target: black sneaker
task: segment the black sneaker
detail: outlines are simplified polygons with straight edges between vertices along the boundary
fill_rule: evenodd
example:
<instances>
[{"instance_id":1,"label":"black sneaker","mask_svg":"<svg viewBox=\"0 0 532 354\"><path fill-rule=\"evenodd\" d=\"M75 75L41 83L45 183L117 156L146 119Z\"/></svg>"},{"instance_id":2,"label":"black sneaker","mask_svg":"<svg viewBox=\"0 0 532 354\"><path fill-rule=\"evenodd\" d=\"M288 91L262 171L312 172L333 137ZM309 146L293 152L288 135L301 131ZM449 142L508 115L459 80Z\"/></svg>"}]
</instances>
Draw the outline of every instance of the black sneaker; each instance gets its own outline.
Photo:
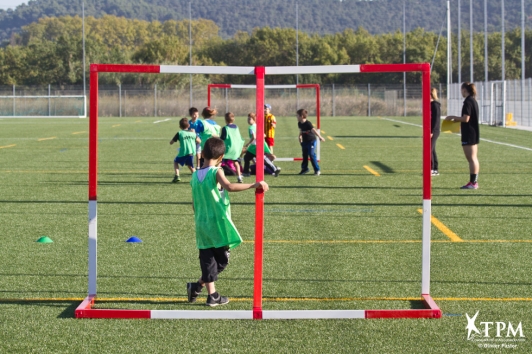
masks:
<instances>
[{"instance_id":1,"label":"black sneaker","mask_svg":"<svg viewBox=\"0 0 532 354\"><path fill-rule=\"evenodd\" d=\"M281 172L281 168L279 167L278 166L274 173L274 176L277 177L278 177L279 173Z\"/></svg>"},{"instance_id":2,"label":"black sneaker","mask_svg":"<svg viewBox=\"0 0 532 354\"><path fill-rule=\"evenodd\" d=\"M216 299L211 296L213 295L208 295L207 301L206 304L207 306L214 307L220 305L224 305L228 303L229 303L229 299L226 297L219 295L218 296Z\"/></svg>"},{"instance_id":3,"label":"black sneaker","mask_svg":"<svg viewBox=\"0 0 532 354\"><path fill-rule=\"evenodd\" d=\"M181 181L180 176L175 175L172 181L172 183L176 183Z\"/></svg>"},{"instance_id":4,"label":"black sneaker","mask_svg":"<svg viewBox=\"0 0 532 354\"><path fill-rule=\"evenodd\" d=\"M198 286L198 285L197 281L196 283L187 283L187 287L188 301L189 303L193 303L195 302L197 297L201 292L203 288L204 287Z\"/></svg>"},{"instance_id":5,"label":"black sneaker","mask_svg":"<svg viewBox=\"0 0 532 354\"><path fill-rule=\"evenodd\" d=\"M303 175L309 173L310 170L308 168L304 170L302 170L300 171L299 175Z\"/></svg>"}]
</instances>

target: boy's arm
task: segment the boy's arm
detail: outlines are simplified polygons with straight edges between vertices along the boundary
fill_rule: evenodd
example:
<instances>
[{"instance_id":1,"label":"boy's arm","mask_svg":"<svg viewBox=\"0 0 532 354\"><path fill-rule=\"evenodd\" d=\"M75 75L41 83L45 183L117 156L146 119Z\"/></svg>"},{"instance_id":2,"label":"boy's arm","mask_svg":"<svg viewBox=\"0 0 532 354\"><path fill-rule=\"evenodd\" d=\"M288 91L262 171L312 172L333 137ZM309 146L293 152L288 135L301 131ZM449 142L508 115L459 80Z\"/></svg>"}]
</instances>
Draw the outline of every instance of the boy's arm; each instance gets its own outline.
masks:
<instances>
[{"instance_id":1,"label":"boy's arm","mask_svg":"<svg viewBox=\"0 0 532 354\"><path fill-rule=\"evenodd\" d=\"M249 141L245 146L247 147L252 144L255 140L256 139L256 135L255 132L252 132L252 136Z\"/></svg>"},{"instance_id":2,"label":"boy's arm","mask_svg":"<svg viewBox=\"0 0 532 354\"><path fill-rule=\"evenodd\" d=\"M171 145L178 141L179 137L179 131L172 139L170 142L170 146Z\"/></svg>"},{"instance_id":3,"label":"boy's arm","mask_svg":"<svg viewBox=\"0 0 532 354\"><path fill-rule=\"evenodd\" d=\"M321 141L325 141L325 140L315 128L313 128L314 135L315 133L319 138Z\"/></svg>"},{"instance_id":4,"label":"boy's arm","mask_svg":"<svg viewBox=\"0 0 532 354\"><path fill-rule=\"evenodd\" d=\"M272 115L272 120L271 124L273 128L276 128L276 120L275 116Z\"/></svg>"},{"instance_id":5,"label":"boy's arm","mask_svg":"<svg viewBox=\"0 0 532 354\"><path fill-rule=\"evenodd\" d=\"M300 128L299 133L298 139L301 144L302 142L302 132Z\"/></svg>"},{"instance_id":6,"label":"boy's arm","mask_svg":"<svg viewBox=\"0 0 532 354\"><path fill-rule=\"evenodd\" d=\"M229 192L236 192L254 188L258 189L259 188L264 190L264 192L268 191L269 187L267 183L263 181L252 184L232 183L226 178L224 173L222 169L218 169L216 176L216 180L223 188Z\"/></svg>"}]
</instances>

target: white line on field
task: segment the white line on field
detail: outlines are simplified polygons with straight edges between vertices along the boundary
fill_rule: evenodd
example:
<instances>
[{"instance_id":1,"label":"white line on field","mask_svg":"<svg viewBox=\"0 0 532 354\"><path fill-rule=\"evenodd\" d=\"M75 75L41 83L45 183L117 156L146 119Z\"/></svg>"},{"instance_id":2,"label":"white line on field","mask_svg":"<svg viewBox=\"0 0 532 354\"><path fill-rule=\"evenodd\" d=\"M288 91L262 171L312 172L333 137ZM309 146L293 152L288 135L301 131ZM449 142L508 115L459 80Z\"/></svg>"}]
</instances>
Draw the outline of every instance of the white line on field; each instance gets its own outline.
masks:
<instances>
[{"instance_id":1,"label":"white line on field","mask_svg":"<svg viewBox=\"0 0 532 354\"><path fill-rule=\"evenodd\" d=\"M501 145L512 147L529 151L532 151L532 148L525 147L517 145L500 142L486 139L482 138L479 140L483 141ZM392 119L388 118L382 118L385 120L396 122L403 124L411 125L413 126L422 127L422 125L406 122ZM456 135L461 135L459 134L453 134Z\"/></svg>"},{"instance_id":2,"label":"white line on field","mask_svg":"<svg viewBox=\"0 0 532 354\"><path fill-rule=\"evenodd\" d=\"M172 120L169 118L167 119L161 120L153 122L154 124L162 122L168 121Z\"/></svg>"}]
</instances>

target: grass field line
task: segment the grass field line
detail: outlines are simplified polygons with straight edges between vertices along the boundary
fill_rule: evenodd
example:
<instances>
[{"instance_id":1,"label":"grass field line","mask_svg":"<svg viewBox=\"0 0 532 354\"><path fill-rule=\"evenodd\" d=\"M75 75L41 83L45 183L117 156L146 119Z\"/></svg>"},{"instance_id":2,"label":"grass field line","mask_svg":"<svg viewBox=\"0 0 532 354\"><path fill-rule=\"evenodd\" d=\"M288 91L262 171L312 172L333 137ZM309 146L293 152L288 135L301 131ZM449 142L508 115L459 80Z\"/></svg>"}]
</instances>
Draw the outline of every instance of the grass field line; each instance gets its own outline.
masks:
<instances>
[{"instance_id":1,"label":"grass field line","mask_svg":"<svg viewBox=\"0 0 532 354\"><path fill-rule=\"evenodd\" d=\"M333 140L334 140L332 137L328 135L327 138L332 141Z\"/></svg>"},{"instance_id":2,"label":"grass field line","mask_svg":"<svg viewBox=\"0 0 532 354\"><path fill-rule=\"evenodd\" d=\"M37 140L39 141L52 140L58 138L56 137L50 137L48 138L41 138Z\"/></svg>"},{"instance_id":3,"label":"grass field line","mask_svg":"<svg viewBox=\"0 0 532 354\"><path fill-rule=\"evenodd\" d=\"M76 135L86 133L86 131L81 131L77 132L73 132L72 135Z\"/></svg>"},{"instance_id":4,"label":"grass field line","mask_svg":"<svg viewBox=\"0 0 532 354\"><path fill-rule=\"evenodd\" d=\"M513 144L506 143L482 138L479 140L495 144L511 147L525 150L530 151L532 151L532 148L525 147ZM392 119L388 118L382 118L386 120L400 123L419 127L422 127L422 125ZM460 134L452 134L455 135L460 136Z\"/></svg>"},{"instance_id":5,"label":"grass field line","mask_svg":"<svg viewBox=\"0 0 532 354\"><path fill-rule=\"evenodd\" d=\"M16 146L16 144L10 144L12 145L0 146L0 149L9 148Z\"/></svg>"},{"instance_id":6,"label":"grass field line","mask_svg":"<svg viewBox=\"0 0 532 354\"><path fill-rule=\"evenodd\" d=\"M380 174L368 166L364 165L363 167L372 174L378 177L380 176Z\"/></svg>"},{"instance_id":7,"label":"grass field line","mask_svg":"<svg viewBox=\"0 0 532 354\"><path fill-rule=\"evenodd\" d=\"M114 124L116 125L112 125L112 128L121 126L121 124Z\"/></svg>"},{"instance_id":8,"label":"grass field line","mask_svg":"<svg viewBox=\"0 0 532 354\"><path fill-rule=\"evenodd\" d=\"M345 150L345 147L340 144L336 144L338 148L339 147L341 149Z\"/></svg>"},{"instance_id":9,"label":"grass field line","mask_svg":"<svg viewBox=\"0 0 532 354\"><path fill-rule=\"evenodd\" d=\"M367 301L421 301L422 297L340 297L336 298L330 297L262 297L263 302L344 302ZM96 302L151 302L164 303L187 302L187 297L104 297L97 297ZM481 302L532 302L532 298L522 297L492 298L494 297L433 297L433 301L447 301L458 302L462 301ZM62 302L83 301L85 298L77 297L42 297L40 298L12 298L0 299L0 303L21 302ZM231 302L253 302L253 297L231 297Z\"/></svg>"},{"instance_id":10,"label":"grass field line","mask_svg":"<svg viewBox=\"0 0 532 354\"><path fill-rule=\"evenodd\" d=\"M453 242L463 242L463 240L440 221L435 217L431 214L431 222ZM423 209L418 209L417 211L421 214L423 213Z\"/></svg>"}]
</instances>

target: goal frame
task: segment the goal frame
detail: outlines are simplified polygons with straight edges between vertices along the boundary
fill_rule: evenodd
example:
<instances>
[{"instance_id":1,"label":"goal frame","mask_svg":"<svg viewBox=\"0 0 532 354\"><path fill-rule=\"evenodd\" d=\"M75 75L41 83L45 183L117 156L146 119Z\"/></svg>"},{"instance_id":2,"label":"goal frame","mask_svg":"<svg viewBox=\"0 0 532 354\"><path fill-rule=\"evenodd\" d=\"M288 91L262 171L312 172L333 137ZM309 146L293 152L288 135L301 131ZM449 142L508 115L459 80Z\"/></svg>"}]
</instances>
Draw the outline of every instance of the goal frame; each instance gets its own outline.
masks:
<instances>
[{"instance_id":1,"label":"goal frame","mask_svg":"<svg viewBox=\"0 0 532 354\"><path fill-rule=\"evenodd\" d=\"M316 130L321 133L321 90L319 84L294 84L288 85L264 85L264 89L315 89L316 109ZM226 89L238 88L245 89L256 89L257 85L235 84L207 84L207 106L211 106L211 92L213 88ZM275 159L275 161L289 162L294 161L302 161L302 157L280 157ZM317 139L316 153L318 162L320 161L321 149L321 141ZM226 97L226 103L227 101L227 95Z\"/></svg>"},{"instance_id":2,"label":"goal frame","mask_svg":"<svg viewBox=\"0 0 532 354\"><path fill-rule=\"evenodd\" d=\"M441 318L442 312L430 295L431 202L431 178L430 63L413 63L411 64L373 64L326 66L246 67L196 66L121 64L91 64L90 69L89 163L88 204L89 213L88 232L88 295L75 310L75 318L170 319L315 319L394 318ZM256 85L257 142L257 168L256 181L264 180L264 109L264 97L265 75L272 75L348 73L422 72L423 144L422 161L423 183L422 248L421 267L421 300L426 308L420 309L346 310L262 310L263 272L264 206L264 191L258 188L255 193L255 222L254 277L253 304L251 310L208 311L196 310L140 310L118 309L93 309L97 296L97 213L98 157L98 75L102 72L131 73L207 74L230 75L255 75Z\"/></svg>"}]
</instances>

